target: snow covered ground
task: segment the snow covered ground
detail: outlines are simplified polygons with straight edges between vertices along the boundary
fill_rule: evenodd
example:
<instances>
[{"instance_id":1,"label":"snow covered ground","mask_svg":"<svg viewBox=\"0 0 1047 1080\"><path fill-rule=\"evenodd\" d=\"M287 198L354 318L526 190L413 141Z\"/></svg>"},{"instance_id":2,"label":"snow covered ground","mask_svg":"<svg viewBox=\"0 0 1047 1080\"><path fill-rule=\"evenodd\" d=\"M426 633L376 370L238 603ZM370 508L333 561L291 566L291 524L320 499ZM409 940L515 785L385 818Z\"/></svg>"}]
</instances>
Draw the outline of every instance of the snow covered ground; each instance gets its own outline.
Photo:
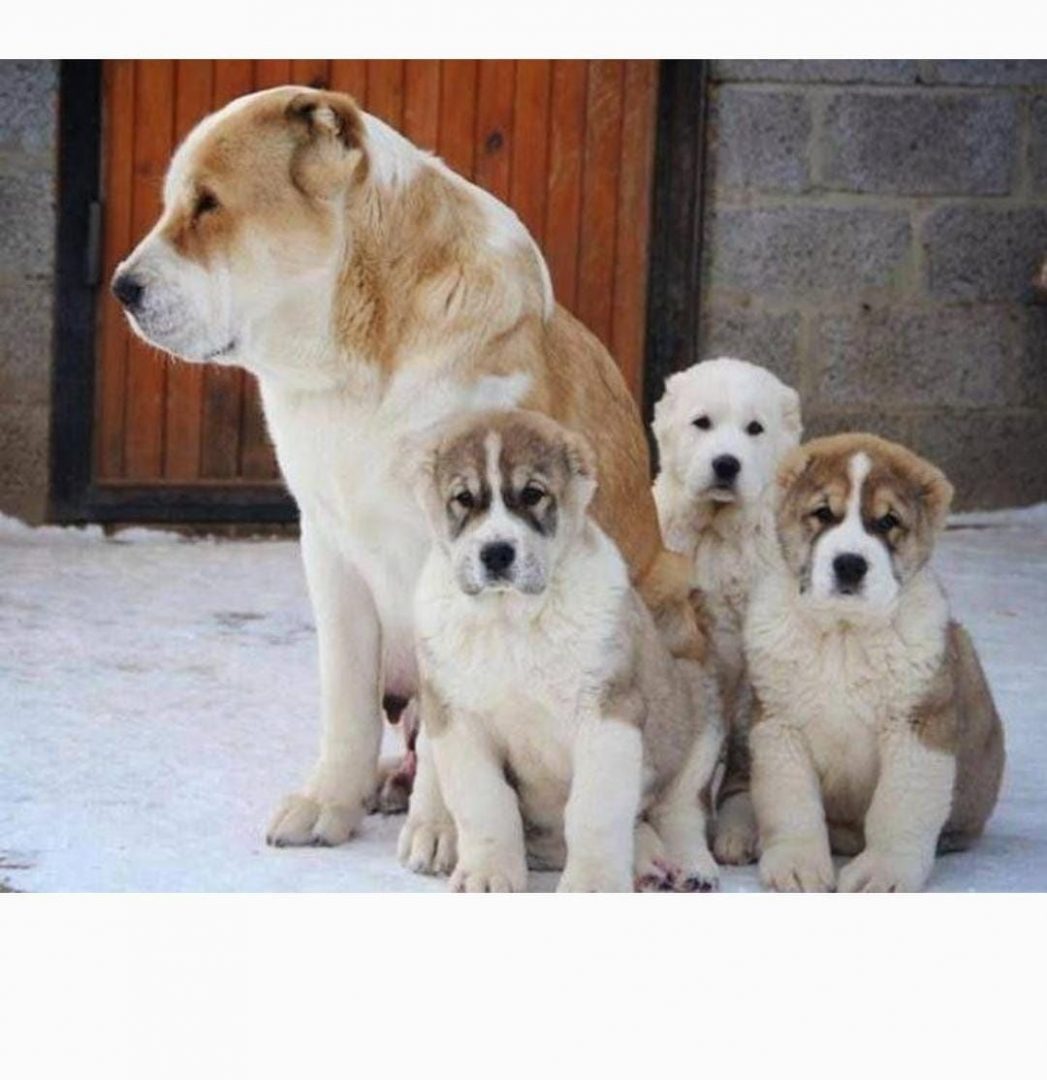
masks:
<instances>
[{"instance_id":1,"label":"snow covered ground","mask_svg":"<svg viewBox=\"0 0 1047 1080\"><path fill-rule=\"evenodd\" d=\"M107 539L98 530L32 529L0 516L0 885L29 891L442 890L445 883L408 874L394 858L399 819L368 818L361 835L338 849L272 850L264 845L263 830L278 799L296 787L312 763L318 729L313 627L295 542L188 540L138 529ZM1047 506L1007 514L968 515L942 539L936 561L959 615L979 645L1007 730L1008 765L1000 804L984 839L974 851L940 859L930 886L937 890L1047 890ZM724 871L723 889L738 892L758 888L754 869ZM534 888L551 888L555 875L534 875Z\"/></svg>"}]
</instances>

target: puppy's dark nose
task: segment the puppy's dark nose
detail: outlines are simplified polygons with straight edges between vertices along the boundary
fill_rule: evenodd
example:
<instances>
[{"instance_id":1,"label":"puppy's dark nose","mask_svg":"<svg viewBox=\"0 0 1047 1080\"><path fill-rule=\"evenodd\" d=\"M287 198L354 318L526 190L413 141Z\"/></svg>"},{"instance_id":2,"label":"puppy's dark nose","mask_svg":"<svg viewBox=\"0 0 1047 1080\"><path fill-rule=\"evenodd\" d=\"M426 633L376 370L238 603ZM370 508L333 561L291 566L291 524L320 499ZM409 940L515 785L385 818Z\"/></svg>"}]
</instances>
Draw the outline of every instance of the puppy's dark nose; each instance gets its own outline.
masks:
<instances>
[{"instance_id":1,"label":"puppy's dark nose","mask_svg":"<svg viewBox=\"0 0 1047 1080\"><path fill-rule=\"evenodd\" d=\"M140 306L145 289L143 285L129 273L124 273L117 276L112 283L112 292L125 309L133 312Z\"/></svg>"},{"instance_id":2,"label":"puppy's dark nose","mask_svg":"<svg viewBox=\"0 0 1047 1080\"><path fill-rule=\"evenodd\" d=\"M841 587L852 589L859 585L868 571L868 562L863 556L852 553L845 553L836 556L833 561L833 567L837 580Z\"/></svg>"},{"instance_id":3,"label":"puppy's dark nose","mask_svg":"<svg viewBox=\"0 0 1047 1080\"><path fill-rule=\"evenodd\" d=\"M502 576L512 564L515 558L515 549L511 544L503 542L494 542L483 546L480 553L480 560L489 573L495 576Z\"/></svg>"},{"instance_id":4,"label":"puppy's dark nose","mask_svg":"<svg viewBox=\"0 0 1047 1080\"><path fill-rule=\"evenodd\" d=\"M715 475L718 480L725 483L730 483L736 478L741 468L741 462L732 455L725 454L715 458L711 464Z\"/></svg>"}]
</instances>

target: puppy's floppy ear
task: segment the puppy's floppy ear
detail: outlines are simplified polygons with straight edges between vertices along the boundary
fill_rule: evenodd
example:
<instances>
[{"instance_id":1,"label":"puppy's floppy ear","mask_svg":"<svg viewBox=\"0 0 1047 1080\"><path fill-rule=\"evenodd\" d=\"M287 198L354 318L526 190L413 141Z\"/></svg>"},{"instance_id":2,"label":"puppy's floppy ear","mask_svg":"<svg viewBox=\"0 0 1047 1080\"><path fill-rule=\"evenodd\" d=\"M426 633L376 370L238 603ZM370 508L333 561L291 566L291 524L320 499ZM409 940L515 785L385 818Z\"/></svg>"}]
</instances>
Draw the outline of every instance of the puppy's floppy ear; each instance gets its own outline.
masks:
<instances>
[{"instance_id":1,"label":"puppy's floppy ear","mask_svg":"<svg viewBox=\"0 0 1047 1080\"><path fill-rule=\"evenodd\" d=\"M954 493L954 488L942 471L928 462L921 460L921 468L919 478L919 496L925 506L935 532L940 531L945 525L951 506Z\"/></svg>"},{"instance_id":2,"label":"puppy's floppy ear","mask_svg":"<svg viewBox=\"0 0 1047 1080\"><path fill-rule=\"evenodd\" d=\"M652 430L661 448L663 438L668 432L671 425L672 404L675 396L675 390L679 383L682 373L677 373L667 377L663 394L655 404L652 425Z\"/></svg>"},{"instance_id":3,"label":"puppy's floppy ear","mask_svg":"<svg viewBox=\"0 0 1047 1080\"><path fill-rule=\"evenodd\" d=\"M781 403L782 429L787 445L794 446L799 443L802 433L802 423L800 398L798 392L793 388L783 384Z\"/></svg>"},{"instance_id":4,"label":"puppy's floppy ear","mask_svg":"<svg viewBox=\"0 0 1047 1080\"><path fill-rule=\"evenodd\" d=\"M563 430L563 444L565 457L572 480L572 486L580 495L580 504L583 509L589 505L597 487L597 477L596 456L588 440L581 434L573 431Z\"/></svg>"},{"instance_id":5,"label":"puppy's floppy ear","mask_svg":"<svg viewBox=\"0 0 1047 1080\"><path fill-rule=\"evenodd\" d=\"M397 475L408 484L433 527L438 528L442 506L442 501L436 487L436 471L445 431L445 424L436 424L401 439L399 446L400 451L395 468Z\"/></svg>"},{"instance_id":6,"label":"puppy's floppy ear","mask_svg":"<svg viewBox=\"0 0 1047 1080\"><path fill-rule=\"evenodd\" d=\"M777 474L777 484L780 492L785 492L794 485L803 474L811 463L812 457L810 452L806 446L797 446L784 459L779 466Z\"/></svg>"},{"instance_id":7,"label":"puppy's floppy ear","mask_svg":"<svg viewBox=\"0 0 1047 1080\"><path fill-rule=\"evenodd\" d=\"M299 136L300 141L292 160L291 170L293 182L308 195L320 199L330 198L347 185L356 165L363 155L363 121L358 107L349 95L319 90L304 90L292 98L285 109L285 118Z\"/></svg>"}]
</instances>

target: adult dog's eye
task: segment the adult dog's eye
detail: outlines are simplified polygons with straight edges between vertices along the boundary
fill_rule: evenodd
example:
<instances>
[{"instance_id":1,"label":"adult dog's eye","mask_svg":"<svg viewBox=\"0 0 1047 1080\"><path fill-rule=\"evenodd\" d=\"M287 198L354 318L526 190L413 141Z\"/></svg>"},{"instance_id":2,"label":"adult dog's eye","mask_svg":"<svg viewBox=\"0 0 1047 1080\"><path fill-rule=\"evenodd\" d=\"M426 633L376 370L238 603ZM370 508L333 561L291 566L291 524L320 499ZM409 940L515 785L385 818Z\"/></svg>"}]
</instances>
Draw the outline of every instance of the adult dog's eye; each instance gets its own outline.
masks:
<instances>
[{"instance_id":1,"label":"adult dog's eye","mask_svg":"<svg viewBox=\"0 0 1047 1080\"><path fill-rule=\"evenodd\" d=\"M695 427L701 430L707 430L711 429L712 425L710 418L706 415L701 415L694 420L693 423Z\"/></svg>"},{"instance_id":2,"label":"adult dog's eye","mask_svg":"<svg viewBox=\"0 0 1047 1080\"><path fill-rule=\"evenodd\" d=\"M467 510L474 508L475 504L475 499L472 493L468 490L464 489L453 496L451 501L456 504L461 508Z\"/></svg>"},{"instance_id":3,"label":"adult dog's eye","mask_svg":"<svg viewBox=\"0 0 1047 1080\"><path fill-rule=\"evenodd\" d=\"M746 429L747 433L751 436L757 436L763 433L764 429L763 425L758 421L755 420L750 422Z\"/></svg>"},{"instance_id":4,"label":"adult dog's eye","mask_svg":"<svg viewBox=\"0 0 1047 1080\"><path fill-rule=\"evenodd\" d=\"M216 196L211 191L202 191L199 194L194 205L194 218L198 218L204 215L219 210L220 204Z\"/></svg>"},{"instance_id":5,"label":"adult dog's eye","mask_svg":"<svg viewBox=\"0 0 1047 1080\"><path fill-rule=\"evenodd\" d=\"M835 520L835 516L830 508L826 503L813 510L811 516L823 524L832 524Z\"/></svg>"},{"instance_id":6,"label":"adult dog's eye","mask_svg":"<svg viewBox=\"0 0 1047 1080\"><path fill-rule=\"evenodd\" d=\"M523 489L520 497L522 502L525 507L535 507L545 496L545 490L536 484L528 483Z\"/></svg>"},{"instance_id":7,"label":"adult dog's eye","mask_svg":"<svg viewBox=\"0 0 1047 1080\"><path fill-rule=\"evenodd\" d=\"M884 535L899 527L901 523L898 517L892 511L877 519L872 523L874 531L882 535Z\"/></svg>"}]
</instances>

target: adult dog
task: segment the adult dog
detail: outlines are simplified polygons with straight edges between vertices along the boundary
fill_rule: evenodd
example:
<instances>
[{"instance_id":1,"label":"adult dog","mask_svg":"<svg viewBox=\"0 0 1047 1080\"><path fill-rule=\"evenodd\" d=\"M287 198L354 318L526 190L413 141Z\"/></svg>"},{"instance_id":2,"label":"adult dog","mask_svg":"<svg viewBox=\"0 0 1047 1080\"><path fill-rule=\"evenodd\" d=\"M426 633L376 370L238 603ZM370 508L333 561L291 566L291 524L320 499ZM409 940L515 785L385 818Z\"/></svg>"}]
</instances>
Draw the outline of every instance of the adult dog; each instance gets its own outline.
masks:
<instances>
[{"instance_id":1,"label":"adult dog","mask_svg":"<svg viewBox=\"0 0 1047 1080\"><path fill-rule=\"evenodd\" d=\"M364 112L346 95L288 86L240 98L198 125L176 152L165 179L163 212L152 230L118 269L112 287L139 335L182 359L241 365L258 376L264 409L284 476L300 508L303 558L318 629L323 730L319 762L301 792L287 799L272 821L267 837L273 845L337 844L349 839L374 788L385 694L408 699L417 688L410 598L430 542L423 516L399 467L404 441L449 416L480 408L526 406L583 433L594 448L602 481L593 510L626 557L632 576L677 652L699 655L702 643L686 598L686 571L663 548L648 484L648 457L639 415L611 358L594 336L554 302L548 272L537 246L512 211ZM423 795L411 816L419 826L441 817L436 788L418 779Z\"/></svg>"}]
</instances>

